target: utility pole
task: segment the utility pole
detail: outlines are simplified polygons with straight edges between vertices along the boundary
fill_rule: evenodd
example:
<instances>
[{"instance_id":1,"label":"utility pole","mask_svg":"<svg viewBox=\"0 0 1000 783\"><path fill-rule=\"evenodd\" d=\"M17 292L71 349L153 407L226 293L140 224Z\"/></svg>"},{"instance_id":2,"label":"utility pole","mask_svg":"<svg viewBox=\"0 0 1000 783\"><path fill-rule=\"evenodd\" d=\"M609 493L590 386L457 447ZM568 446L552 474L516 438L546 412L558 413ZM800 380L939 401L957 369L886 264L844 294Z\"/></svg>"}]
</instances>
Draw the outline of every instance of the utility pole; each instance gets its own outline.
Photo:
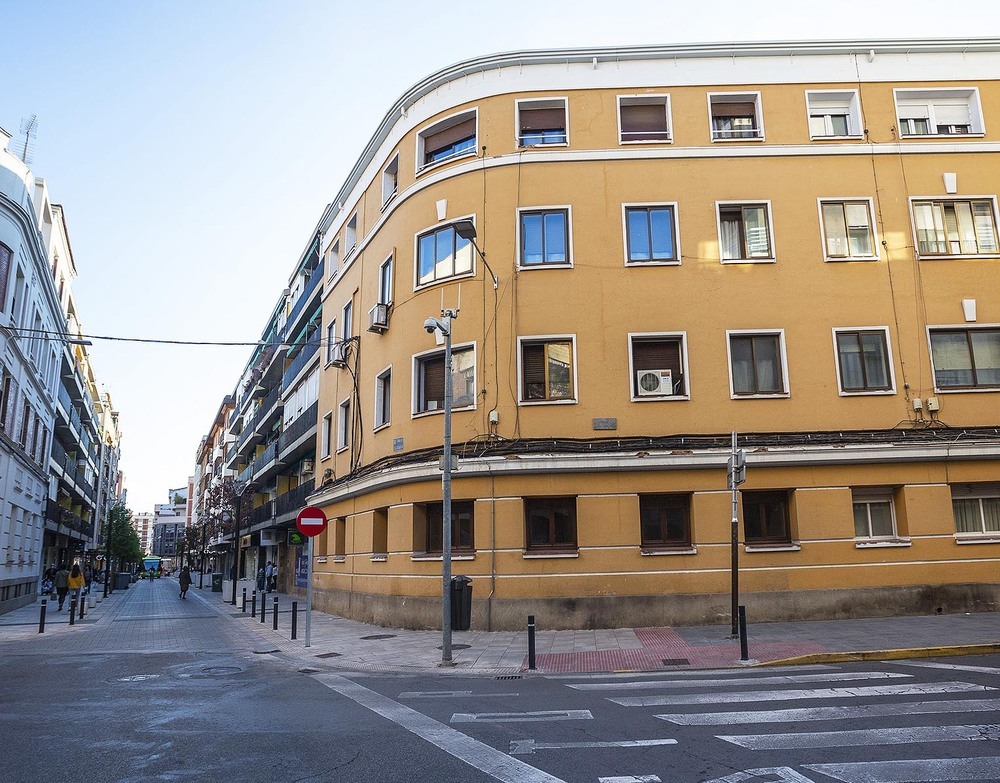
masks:
<instances>
[{"instance_id":1,"label":"utility pole","mask_svg":"<svg viewBox=\"0 0 1000 783\"><path fill-rule=\"evenodd\" d=\"M746 481L746 457L745 450L737 448L737 433L732 431L731 455L728 461L728 482L731 493L731 613L732 626L731 630L732 638L739 636L738 626L739 584L739 553L738 548L739 540L738 495L737 487Z\"/></svg>"}]
</instances>

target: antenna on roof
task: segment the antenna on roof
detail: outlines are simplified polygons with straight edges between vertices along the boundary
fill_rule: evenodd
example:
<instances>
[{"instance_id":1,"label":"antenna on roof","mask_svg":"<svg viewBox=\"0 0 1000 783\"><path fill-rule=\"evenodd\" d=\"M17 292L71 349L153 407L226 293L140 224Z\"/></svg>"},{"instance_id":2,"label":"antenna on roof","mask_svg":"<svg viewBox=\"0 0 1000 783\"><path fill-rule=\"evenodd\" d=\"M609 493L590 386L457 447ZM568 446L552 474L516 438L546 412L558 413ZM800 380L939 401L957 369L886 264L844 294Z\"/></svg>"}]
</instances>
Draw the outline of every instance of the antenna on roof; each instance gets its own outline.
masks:
<instances>
[{"instance_id":1,"label":"antenna on roof","mask_svg":"<svg viewBox=\"0 0 1000 783\"><path fill-rule=\"evenodd\" d=\"M24 136L23 140L19 140L12 145L11 151L19 157L26 164L31 164L33 159L34 145L32 140L36 137L38 124L36 115L32 114L22 119L20 126L20 133Z\"/></svg>"}]
</instances>

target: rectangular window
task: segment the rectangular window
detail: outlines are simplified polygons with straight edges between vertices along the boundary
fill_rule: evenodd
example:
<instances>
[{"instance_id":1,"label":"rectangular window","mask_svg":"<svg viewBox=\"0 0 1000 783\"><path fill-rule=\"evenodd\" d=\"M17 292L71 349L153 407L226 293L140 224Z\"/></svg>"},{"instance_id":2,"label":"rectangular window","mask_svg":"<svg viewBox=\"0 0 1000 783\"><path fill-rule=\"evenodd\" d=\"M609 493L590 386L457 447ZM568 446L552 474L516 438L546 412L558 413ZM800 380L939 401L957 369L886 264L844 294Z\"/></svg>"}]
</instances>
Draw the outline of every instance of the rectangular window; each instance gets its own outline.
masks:
<instances>
[{"instance_id":1,"label":"rectangular window","mask_svg":"<svg viewBox=\"0 0 1000 783\"><path fill-rule=\"evenodd\" d=\"M627 263L679 263L676 236L675 205L625 206L626 248Z\"/></svg>"},{"instance_id":2,"label":"rectangular window","mask_svg":"<svg viewBox=\"0 0 1000 783\"><path fill-rule=\"evenodd\" d=\"M337 452L347 448L350 444L351 418L351 404L350 399L343 401L338 408Z\"/></svg>"},{"instance_id":3,"label":"rectangular window","mask_svg":"<svg viewBox=\"0 0 1000 783\"><path fill-rule=\"evenodd\" d=\"M768 333L728 333L730 355L732 395L736 397L741 396L762 396L787 394L787 382L785 376L783 333L778 332Z\"/></svg>"},{"instance_id":4,"label":"rectangular window","mask_svg":"<svg viewBox=\"0 0 1000 783\"><path fill-rule=\"evenodd\" d=\"M517 140L518 146L525 147L568 143L567 105L565 99L550 99L517 101L516 110L518 129Z\"/></svg>"},{"instance_id":5,"label":"rectangular window","mask_svg":"<svg viewBox=\"0 0 1000 783\"><path fill-rule=\"evenodd\" d=\"M440 351L415 358L415 374L416 386L415 413L443 410L445 393L445 362L444 351ZM472 347L453 350L452 357L453 368L452 375L452 408L469 407L475 405L475 353Z\"/></svg>"},{"instance_id":6,"label":"rectangular window","mask_svg":"<svg viewBox=\"0 0 1000 783\"><path fill-rule=\"evenodd\" d=\"M425 129L418 134L418 158L420 169L461 156L475 154L477 142L477 112L473 110L460 113L445 119Z\"/></svg>"},{"instance_id":7,"label":"rectangular window","mask_svg":"<svg viewBox=\"0 0 1000 783\"><path fill-rule=\"evenodd\" d=\"M820 201L825 254L828 259L871 259L875 257L875 244L869 200L857 201Z\"/></svg>"},{"instance_id":8,"label":"rectangular window","mask_svg":"<svg viewBox=\"0 0 1000 783\"><path fill-rule=\"evenodd\" d=\"M327 338L327 344L326 359L328 363L334 360L335 357L339 356L339 339L337 335L337 325L336 318L328 324L326 340Z\"/></svg>"},{"instance_id":9,"label":"rectangular window","mask_svg":"<svg viewBox=\"0 0 1000 783\"><path fill-rule=\"evenodd\" d=\"M645 95L641 96L618 96L620 143L634 143L667 142L671 141L670 126L669 95Z\"/></svg>"},{"instance_id":10,"label":"rectangular window","mask_svg":"<svg viewBox=\"0 0 1000 783\"><path fill-rule=\"evenodd\" d=\"M342 312L342 327L341 338L345 341L352 337L353 329L352 317L353 313L353 303L350 299L344 306Z\"/></svg>"},{"instance_id":11,"label":"rectangular window","mask_svg":"<svg viewBox=\"0 0 1000 783\"><path fill-rule=\"evenodd\" d=\"M451 507L451 543L453 551L460 551L471 552L474 547L474 501L453 501ZM443 549L443 503L429 503L425 505L426 519L426 553L441 553Z\"/></svg>"},{"instance_id":12,"label":"rectangular window","mask_svg":"<svg viewBox=\"0 0 1000 783\"><path fill-rule=\"evenodd\" d=\"M935 329L930 331L931 355L936 389L1000 389L1000 328L975 328L971 329Z\"/></svg>"},{"instance_id":13,"label":"rectangular window","mask_svg":"<svg viewBox=\"0 0 1000 783\"><path fill-rule=\"evenodd\" d=\"M690 496L686 494L639 495L641 535L641 544L644 549L677 548L691 548L690 515Z\"/></svg>"},{"instance_id":14,"label":"rectangular window","mask_svg":"<svg viewBox=\"0 0 1000 783\"><path fill-rule=\"evenodd\" d=\"M760 93L746 93L744 94L710 94L709 100L711 119L712 140L762 140L763 136L760 108Z\"/></svg>"},{"instance_id":15,"label":"rectangular window","mask_svg":"<svg viewBox=\"0 0 1000 783\"><path fill-rule=\"evenodd\" d=\"M895 538L897 536L892 493L889 489L876 491L868 490L862 491L854 490L853 495L853 510L856 538L877 539Z\"/></svg>"},{"instance_id":16,"label":"rectangular window","mask_svg":"<svg viewBox=\"0 0 1000 783\"><path fill-rule=\"evenodd\" d=\"M629 335L633 374L632 397L637 399L672 397L687 397L683 335Z\"/></svg>"},{"instance_id":17,"label":"rectangular window","mask_svg":"<svg viewBox=\"0 0 1000 783\"><path fill-rule=\"evenodd\" d=\"M1000 484L983 484L979 485L952 486L952 501L956 532L961 534L995 535L1000 533Z\"/></svg>"},{"instance_id":18,"label":"rectangular window","mask_svg":"<svg viewBox=\"0 0 1000 783\"><path fill-rule=\"evenodd\" d=\"M913 201L913 213L918 252L922 256L945 256L994 255L998 253L998 239L994 203L992 199Z\"/></svg>"},{"instance_id":19,"label":"rectangular window","mask_svg":"<svg viewBox=\"0 0 1000 783\"><path fill-rule=\"evenodd\" d=\"M769 223L769 204L718 204L720 250L721 261L748 261L773 260L774 256L771 245Z\"/></svg>"},{"instance_id":20,"label":"rectangular window","mask_svg":"<svg viewBox=\"0 0 1000 783\"><path fill-rule=\"evenodd\" d=\"M577 550L577 540L576 497L558 497L556 498L524 498L527 549L556 550Z\"/></svg>"},{"instance_id":21,"label":"rectangular window","mask_svg":"<svg viewBox=\"0 0 1000 783\"><path fill-rule=\"evenodd\" d=\"M338 238L330 247L327 253L327 260L328 274L331 278L339 272L340 258L340 243Z\"/></svg>"},{"instance_id":22,"label":"rectangular window","mask_svg":"<svg viewBox=\"0 0 1000 783\"><path fill-rule=\"evenodd\" d=\"M892 380L889 361L887 334L886 329L873 329L869 330L838 330L834 332L841 393L883 392L892 390Z\"/></svg>"},{"instance_id":23,"label":"rectangular window","mask_svg":"<svg viewBox=\"0 0 1000 783\"><path fill-rule=\"evenodd\" d=\"M375 429L389 425L391 418L391 368L384 371L376 377L375 383L376 387L375 392Z\"/></svg>"},{"instance_id":24,"label":"rectangular window","mask_svg":"<svg viewBox=\"0 0 1000 783\"><path fill-rule=\"evenodd\" d=\"M382 203L383 207L396 195L398 186L399 157L397 153L383 172L382 177Z\"/></svg>"},{"instance_id":25,"label":"rectangular window","mask_svg":"<svg viewBox=\"0 0 1000 783\"><path fill-rule=\"evenodd\" d=\"M378 304L388 305L392 303L392 295L393 291L392 286L393 260L392 255L379 266L379 272Z\"/></svg>"},{"instance_id":26,"label":"rectangular window","mask_svg":"<svg viewBox=\"0 0 1000 783\"><path fill-rule=\"evenodd\" d=\"M745 541L748 546L760 545L791 544L788 508L788 493L783 491L747 491L741 493Z\"/></svg>"},{"instance_id":27,"label":"rectangular window","mask_svg":"<svg viewBox=\"0 0 1000 783\"><path fill-rule=\"evenodd\" d=\"M568 210L564 209L525 211L520 212L520 262L521 266L564 265L570 263L569 250Z\"/></svg>"},{"instance_id":28,"label":"rectangular window","mask_svg":"<svg viewBox=\"0 0 1000 783\"><path fill-rule=\"evenodd\" d=\"M350 256L357 244L357 235L358 217L356 212L348 222L345 227L344 242L344 249L345 257Z\"/></svg>"},{"instance_id":29,"label":"rectangular window","mask_svg":"<svg viewBox=\"0 0 1000 783\"><path fill-rule=\"evenodd\" d=\"M936 135L957 135L982 134L984 130L978 90L966 88L947 88L943 89L898 89L894 91L900 137Z\"/></svg>"},{"instance_id":30,"label":"rectangular window","mask_svg":"<svg viewBox=\"0 0 1000 783\"><path fill-rule=\"evenodd\" d=\"M806 97L810 137L814 139L823 138L854 137L861 136L860 112L857 91L806 91Z\"/></svg>"},{"instance_id":31,"label":"rectangular window","mask_svg":"<svg viewBox=\"0 0 1000 783\"><path fill-rule=\"evenodd\" d=\"M331 456L332 440L332 431L333 413L327 413L323 418L321 430L321 456L324 458Z\"/></svg>"},{"instance_id":32,"label":"rectangular window","mask_svg":"<svg viewBox=\"0 0 1000 783\"><path fill-rule=\"evenodd\" d=\"M445 226L420 235L417 239L417 263L418 285L426 285L472 272L472 246L470 240L460 237L452 226Z\"/></svg>"},{"instance_id":33,"label":"rectangular window","mask_svg":"<svg viewBox=\"0 0 1000 783\"><path fill-rule=\"evenodd\" d=\"M526 340L521 342L521 402L575 400L574 344L572 338L568 338L545 340Z\"/></svg>"},{"instance_id":34,"label":"rectangular window","mask_svg":"<svg viewBox=\"0 0 1000 783\"><path fill-rule=\"evenodd\" d=\"M12 392L15 387L13 378L5 367L2 371L2 397L0 400L0 429L8 430L8 423L9 410L12 400Z\"/></svg>"},{"instance_id":35,"label":"rectangular window","mask_svg":"<svg viewBox=\"0 0 1000 783\"><path fill-rule=\"evenodd\" d=\"M0 312L4 311L6 303L8 283L13 253L11 249L0 243Z\"/></svg>"},{"instance_id":36,"label":"rectangular window","mask_svg":"<svg viewBox=\"0 0 1000 783\"><path fill-rule=\"evenodd\" d=\"M386 559L388 551L388 508L373 509L372 516L372 533L373 537L372 554L372 559L377 558L381 560Z\"/></svg>"}]
</instances>

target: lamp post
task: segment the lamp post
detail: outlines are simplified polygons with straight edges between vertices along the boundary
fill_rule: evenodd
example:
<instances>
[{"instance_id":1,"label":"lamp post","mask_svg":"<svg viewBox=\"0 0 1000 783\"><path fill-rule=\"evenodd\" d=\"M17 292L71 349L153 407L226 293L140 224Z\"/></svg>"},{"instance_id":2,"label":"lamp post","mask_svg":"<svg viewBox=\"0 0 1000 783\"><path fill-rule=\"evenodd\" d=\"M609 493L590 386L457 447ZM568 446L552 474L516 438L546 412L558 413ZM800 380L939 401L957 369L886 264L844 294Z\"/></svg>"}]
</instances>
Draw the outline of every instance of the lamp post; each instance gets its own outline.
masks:
<instances>
[{"instance_id":1,"label":"lamp post","mask_svg":"<svg viewBox=\"0 0 1000 783\"><path fill-rule=\"evenodd\" d=\"M244 495L257 487L253 482L248 482L235 493L237 499L235 525L235 535L234 540L235 550L233 570L233 588L231 604L236 607L237 601L237 586L240 570L240 558L241 554L240 537L242 507Z\"/></svg>"},{"instance_id":2,"label":"lamp post","mask_svg":"<svg viewBox=\"0 0 1000 783\"><path fill-rule=\"evenodd\" d=\"M452 666L451 589L452 566L451 473L452 454L451 443L452 390L452 334L451 323L453 318L457 318L458 310L441 310L442 319L432 317L425 320L424 327L428 333L440 332L445 343L444 380L444 423L442 479L442 654L441 666Z\"/></svg>"},{"instance_id":3,"label":"lamp post","mask_svg":"<svg viewBox=\"0 0 1000 783\"><path fill-rule=\"evenodd\" d=\"M463 219L455 222L452 226L458 236L463 239L469 240L475 250L483 262L492 279L494 291L498 290L498 278L489 265L484 254L475 241L477 234L475 225L471 219Z\"/></svg>"}]
</instances>

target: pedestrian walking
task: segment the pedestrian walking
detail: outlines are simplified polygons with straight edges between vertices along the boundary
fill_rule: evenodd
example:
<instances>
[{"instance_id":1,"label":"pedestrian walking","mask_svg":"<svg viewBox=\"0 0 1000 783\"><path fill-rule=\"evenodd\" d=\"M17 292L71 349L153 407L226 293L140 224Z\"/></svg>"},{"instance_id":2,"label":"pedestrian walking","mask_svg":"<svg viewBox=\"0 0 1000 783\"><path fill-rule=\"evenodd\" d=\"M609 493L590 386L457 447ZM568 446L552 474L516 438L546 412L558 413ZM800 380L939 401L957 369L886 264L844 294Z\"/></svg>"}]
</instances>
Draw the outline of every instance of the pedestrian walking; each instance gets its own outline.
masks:
<instances>
[{"instance_id":1,"label":"pedestrian walking","mask_svg":"<svg viewBox=\"0 0 1000 783\"><path fill-rule=\"evenodd\" d=\"M186 599L186 593L192 582L192 578L188 566L185 565L182 569L179 575L180 597L182 599Z\"/></svg>"},{"instance_id":2,"label":"pedestrian walking","mask_svg":"<svg viewBox=\"0 0 1000 783\"><path fill-rule=\"evenodd\" d=\"M266 580L265 567L261 566L258 570L256 577L257 589L258 593L262 593L262 594L266 592Z\"/></svg>"},{"instance_id":3,"label":"pedestrian walking","mask_svg":"<svg viewBox=\"0 0 1000 783\"><path fill-rule=\"evenodd\" d=\"M70 572L66 569L65 564L60 564L59 570L56 573L53 581L58 597L58 607L57 611L62 611L63 607L69 588L69 582Z\"/></svg>"},{"instance_id":4,"label":"pedestrian walking","mask_svg":"<svg viewBox=\"0 0 1000 783\"><path fill-rule=\"evenodd\" d=\"M71 599L76 601L80 599L86 586L86 579L78 563L74 564L67 580L69 590L72 591Z\"/></svg>"},{"instance_id":5,"label":"pedestrian walking","mask_svg":"<svg viewBox=\"0 0 1000 783\"><path fill-rule=\"evenodd\" d=\"M274 568L271 561L267 561L264 571L265 581L265 593L271 592L274 588L273 580Z\"/></svg>"}]
</instances>

